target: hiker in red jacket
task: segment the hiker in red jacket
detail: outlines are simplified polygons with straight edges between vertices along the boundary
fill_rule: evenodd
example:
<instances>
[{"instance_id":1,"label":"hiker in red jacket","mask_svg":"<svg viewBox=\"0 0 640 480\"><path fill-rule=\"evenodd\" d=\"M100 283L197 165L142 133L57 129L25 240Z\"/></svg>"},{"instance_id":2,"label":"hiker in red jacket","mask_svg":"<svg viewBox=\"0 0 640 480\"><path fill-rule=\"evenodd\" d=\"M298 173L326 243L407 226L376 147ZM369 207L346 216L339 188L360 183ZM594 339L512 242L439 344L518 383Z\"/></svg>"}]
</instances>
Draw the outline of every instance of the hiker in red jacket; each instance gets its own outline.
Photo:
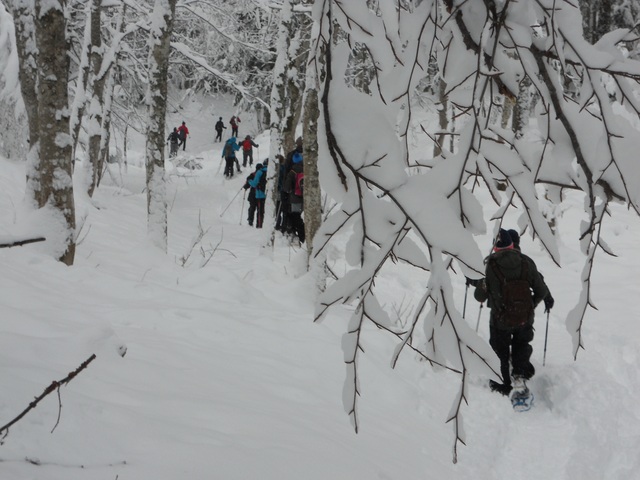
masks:
<instances>
[{"instance_id":1,"label":"hiker in red jacket","mask_svg":"<svg viewBox=\"0 0 640 480\"><path fill-rule=\"evenodd\" d=\"M181 126L179 127L178 128L178 133L180 140L178 147L182 145L183 147L183 151L187 150L186 149L186 142L189 131L184 121L183 121Z\"/></svg>"},{"instance_id":2,"label":"hiker in red jacket","mask_svg":"<svg viewBox=\"0 0 640 480\"><path fill-rule=\"evenodd\" d=\"M252 139L250 135L247 135L241 143L242 148L243 152L243 167L247 167L247 160L249 160L249 166L252 166L253 162L253 147L259 147L259 145L255 143Z\"/></svg>"},{"instance_id":3,"label":"hiker in red jacket","mask_svg":"<svg viewBox=\"0 0 640 480\"><path fill-rule=\"evenodd\" d=\"M241 122L240 118L236 116L232 116L229 122L231 126L232 130L231 135L235 137L238 137L238 122L239 124Z\"/></svg>"}]
</instances>

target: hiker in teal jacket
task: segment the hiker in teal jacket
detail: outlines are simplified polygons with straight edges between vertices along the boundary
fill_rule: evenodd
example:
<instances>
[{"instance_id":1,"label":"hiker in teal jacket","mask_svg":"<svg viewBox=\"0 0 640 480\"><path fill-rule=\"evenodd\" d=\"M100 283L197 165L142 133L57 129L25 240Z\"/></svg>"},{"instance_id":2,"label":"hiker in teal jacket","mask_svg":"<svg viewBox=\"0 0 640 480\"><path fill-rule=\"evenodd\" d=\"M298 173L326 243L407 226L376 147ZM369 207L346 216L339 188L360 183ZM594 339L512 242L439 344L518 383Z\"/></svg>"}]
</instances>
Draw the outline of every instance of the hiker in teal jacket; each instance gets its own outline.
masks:
<instances>
[{"instance_id":1,"label":"hiker in teal jacket","mask_svg":"<svg viewBox=\"0 0 640 480\"><path fill-rule=\"evenodd\" d=\"M233 178L233 170L234 164L237 160L235 153L237 151L241 148L236 141L236 137L230 137L226 142L222 152L222 156L225 160L225 167L224 176L227 178Z\"/></svg>"},{"instance_id":2,"label":"hiker in teal jacket","mask_svg":"<svg viewBox=\"0 0 640 480\"><path fill-rule=\"evenodd\" d=\"M253 179L249 180L248 182L251 187L255 188L255 194L257 211L256 228L262 228L266 195L266 184L268 163L268 159L266 159L261 166L259 163L256 167L256 171Z\"/></svg>"}]
</instances>

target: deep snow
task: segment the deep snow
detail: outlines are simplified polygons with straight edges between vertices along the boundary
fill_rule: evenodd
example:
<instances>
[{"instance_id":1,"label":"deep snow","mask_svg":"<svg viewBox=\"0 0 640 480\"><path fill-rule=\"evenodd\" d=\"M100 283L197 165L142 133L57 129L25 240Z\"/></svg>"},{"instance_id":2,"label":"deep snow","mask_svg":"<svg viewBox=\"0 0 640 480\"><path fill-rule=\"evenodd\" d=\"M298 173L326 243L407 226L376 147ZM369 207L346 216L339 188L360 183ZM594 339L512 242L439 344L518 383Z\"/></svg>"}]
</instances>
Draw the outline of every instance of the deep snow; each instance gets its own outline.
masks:
<instances>
[{"instance_id":1,"label":"deep snow","mask_svg":"<svg viewBox=\"0 0 640 480\"><path fill-rule=\"evenodd\" d=\"M278 235L274 248L263 248L264 232L246 226L246 203L238 193L248 172L227 182L219 169L221 144L213 144L213 123L221 115L226 123L234 111L220 98L213 107L187 97L178 111L172 111L168 127L185 120L192 134L185 153L201 159L204 169L193 171L169 167L169 255L161 254L146 243L146 200L141 139L132 139L126 172L112 166L113 177L107 176L91 204L80 198L76 210L82 228L74 267L68 268L48 257L44 243L1 250L0 304L2 308L0 425L10 421L54 380L62 379L93 353L98 357L61 392L61 417L57 428L58 398L53 393L11 428L0 449L0 478L15 480L134 479L138 480L213 479L468 479L640 479L640 417L635 401L640 394L637 307L640 285L634 274L640 269L637 244L640 227L635 214L615 204L606 223L608 243L619 257L597 256L592 300L599 309L587 311L584 330L585 347L573 361L571 339L562 321L577 299L582 258L573 239L567 238L583 207L579 198L570 198L559 222L561 269L528 237L522 237L522 249L537 262L557 302L550 318L546 365L542 367L545 317L538 309L533 360L538 372L530 385L536 396L533 411L515 415L507 399L488 391L485 378L475 378L463 413L467 446L459 446L459 463L452 464L453 430L445 421L459 383L456 375L434 369L405 352L395 370L388 367L396 339L369 327L360 366L360 432L355 435L341 402L345 370L340 342L351 307L333 309L322 324L313 323L313 281L304 274L305 252ZM23 232L19 223L24 187L24 165L0 158L0 238ZM427 279L399 267L384 280L384 295L401 305L405 292L423 290ZM470 290L465 314L475 329L479 310ZM241 114L240 136L258 133L250 116ZM488 313L485 308L480 317L480 335L488 338ZM464 308L464 278L455 279L460 309ZM268 144L268 135L256 135L263 160ZM207 231L200 243L191 249L199 224Z\"/></svg>"}]
</instances>

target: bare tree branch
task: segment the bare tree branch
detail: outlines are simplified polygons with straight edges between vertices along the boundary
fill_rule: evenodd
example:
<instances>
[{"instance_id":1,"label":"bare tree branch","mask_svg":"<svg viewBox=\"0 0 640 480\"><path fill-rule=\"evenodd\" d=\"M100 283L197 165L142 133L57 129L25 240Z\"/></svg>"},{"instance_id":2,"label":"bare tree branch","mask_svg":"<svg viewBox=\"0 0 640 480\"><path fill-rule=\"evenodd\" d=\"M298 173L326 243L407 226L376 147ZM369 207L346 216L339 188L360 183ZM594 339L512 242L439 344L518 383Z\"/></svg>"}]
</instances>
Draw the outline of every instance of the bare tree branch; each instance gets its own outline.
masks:
<instances>
[{"instance_id":1,"label":"bare tree branch","mask_svg":"<svg viewBox=\"0 0 640 480\"><path fill-rule=\"evenodd\" d=\"M96 354L92 354L88 359L84 361L81 365L62 379L57 381L53 381L43 392L43 393L34 399L25 410L12 420L0 428L0 436L4 431L3 440L8 435L9 429L12 426L20 420L30 411L35 408L44 398L55 390L57 390L59 396L59 389L70 382L96 358ZM57 420L52 432L54 431L60 419L60 408Z\"/></svg>"},{"instance_id":2,"label":"bare tree branch","mask_svg":"<svg viewBox=\"0 0 640 480\"><path fill-rule=\"evenodd\" d=\"M6 241L4 243L0 243L0 248L9 248L17 246L22 246L27 244L41 242L46 240L46 238L42 237L37 237L33 238L20 240L16 240Z\"/></svg>"}]
</instances>

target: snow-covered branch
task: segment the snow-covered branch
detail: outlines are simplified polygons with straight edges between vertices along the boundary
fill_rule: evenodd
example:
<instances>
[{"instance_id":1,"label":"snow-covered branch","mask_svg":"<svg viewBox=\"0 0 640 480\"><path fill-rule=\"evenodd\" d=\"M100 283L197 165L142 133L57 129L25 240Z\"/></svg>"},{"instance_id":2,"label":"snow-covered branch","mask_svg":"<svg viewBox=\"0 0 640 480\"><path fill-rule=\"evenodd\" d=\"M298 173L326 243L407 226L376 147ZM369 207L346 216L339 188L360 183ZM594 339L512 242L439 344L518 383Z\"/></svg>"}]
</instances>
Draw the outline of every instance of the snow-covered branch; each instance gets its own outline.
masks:
<instances>
[{"instance_id":1,"label":"snow-covered branch","mask_svg":"<svg viewBox=\"0 0 640 480\"><path fill-rule=\"evenodd\" d=\"M327 73L322 94L321 181L325 190L340 206L323 225L314 244L316 256L343 233L351 236L345 252L347 271L321 295L318 317L341 303L357 304L347 335L351 340L345 353L349 369L350 413L356 421L355 397L361 392L357 380L357 358L365 319L379 326L385 302L370 300L385 294L375 286L396 263L425 271L426 283L404 333L394 332L400 341L391 362L394 366L405 347L417 347L428 360L460 373L461 384L449 418L454 426L454 459L459 441L464 443L461 408L468 400L468 380L472 375L498 376L494 354L461 317L452 292L451 272L477 277L484 274L483 254L473 237L486 234L488 221L497 229L507 215L518 214L520 229L530 229L556 264L562 265L557 242L538 197L537 184L582 191L585 204L585 222L574 238L584 246L585 266L582 276L582 295L567 321L577 351L582 345L582 324L590 302L591 276L596 250L611 253L603 237L602 220L609 201L622 201L640 213L640 177L633 162L640 143L635 124L639 121L640 103L636 95L640 71L640 62L626 58L616 45L629 37L629 31L609 34L592 46L582 38L579 11L574 3L537 0L530 2L454 2L450 0L411 2L353 2L342 0L320 2L323 15L315 15L316 28L322 28ZM447 113L454 128L434 132L412 121L411 102L418 86L429 74L428 64L435 62L444 86L444 94L453 111ZM373 62L372 95L344 83L357 44ZM421 135L429 143L446 135L454 139L448 152L441 143L438 157L412 163L408 137ZM529 98L530 93L539 100L513 130L500 123L504 103ZM494 210L483 211L477 186L484 185L495 203ZM338 42L331 32L335 21L344 34Z\"/></svg>"}]
</instances>

